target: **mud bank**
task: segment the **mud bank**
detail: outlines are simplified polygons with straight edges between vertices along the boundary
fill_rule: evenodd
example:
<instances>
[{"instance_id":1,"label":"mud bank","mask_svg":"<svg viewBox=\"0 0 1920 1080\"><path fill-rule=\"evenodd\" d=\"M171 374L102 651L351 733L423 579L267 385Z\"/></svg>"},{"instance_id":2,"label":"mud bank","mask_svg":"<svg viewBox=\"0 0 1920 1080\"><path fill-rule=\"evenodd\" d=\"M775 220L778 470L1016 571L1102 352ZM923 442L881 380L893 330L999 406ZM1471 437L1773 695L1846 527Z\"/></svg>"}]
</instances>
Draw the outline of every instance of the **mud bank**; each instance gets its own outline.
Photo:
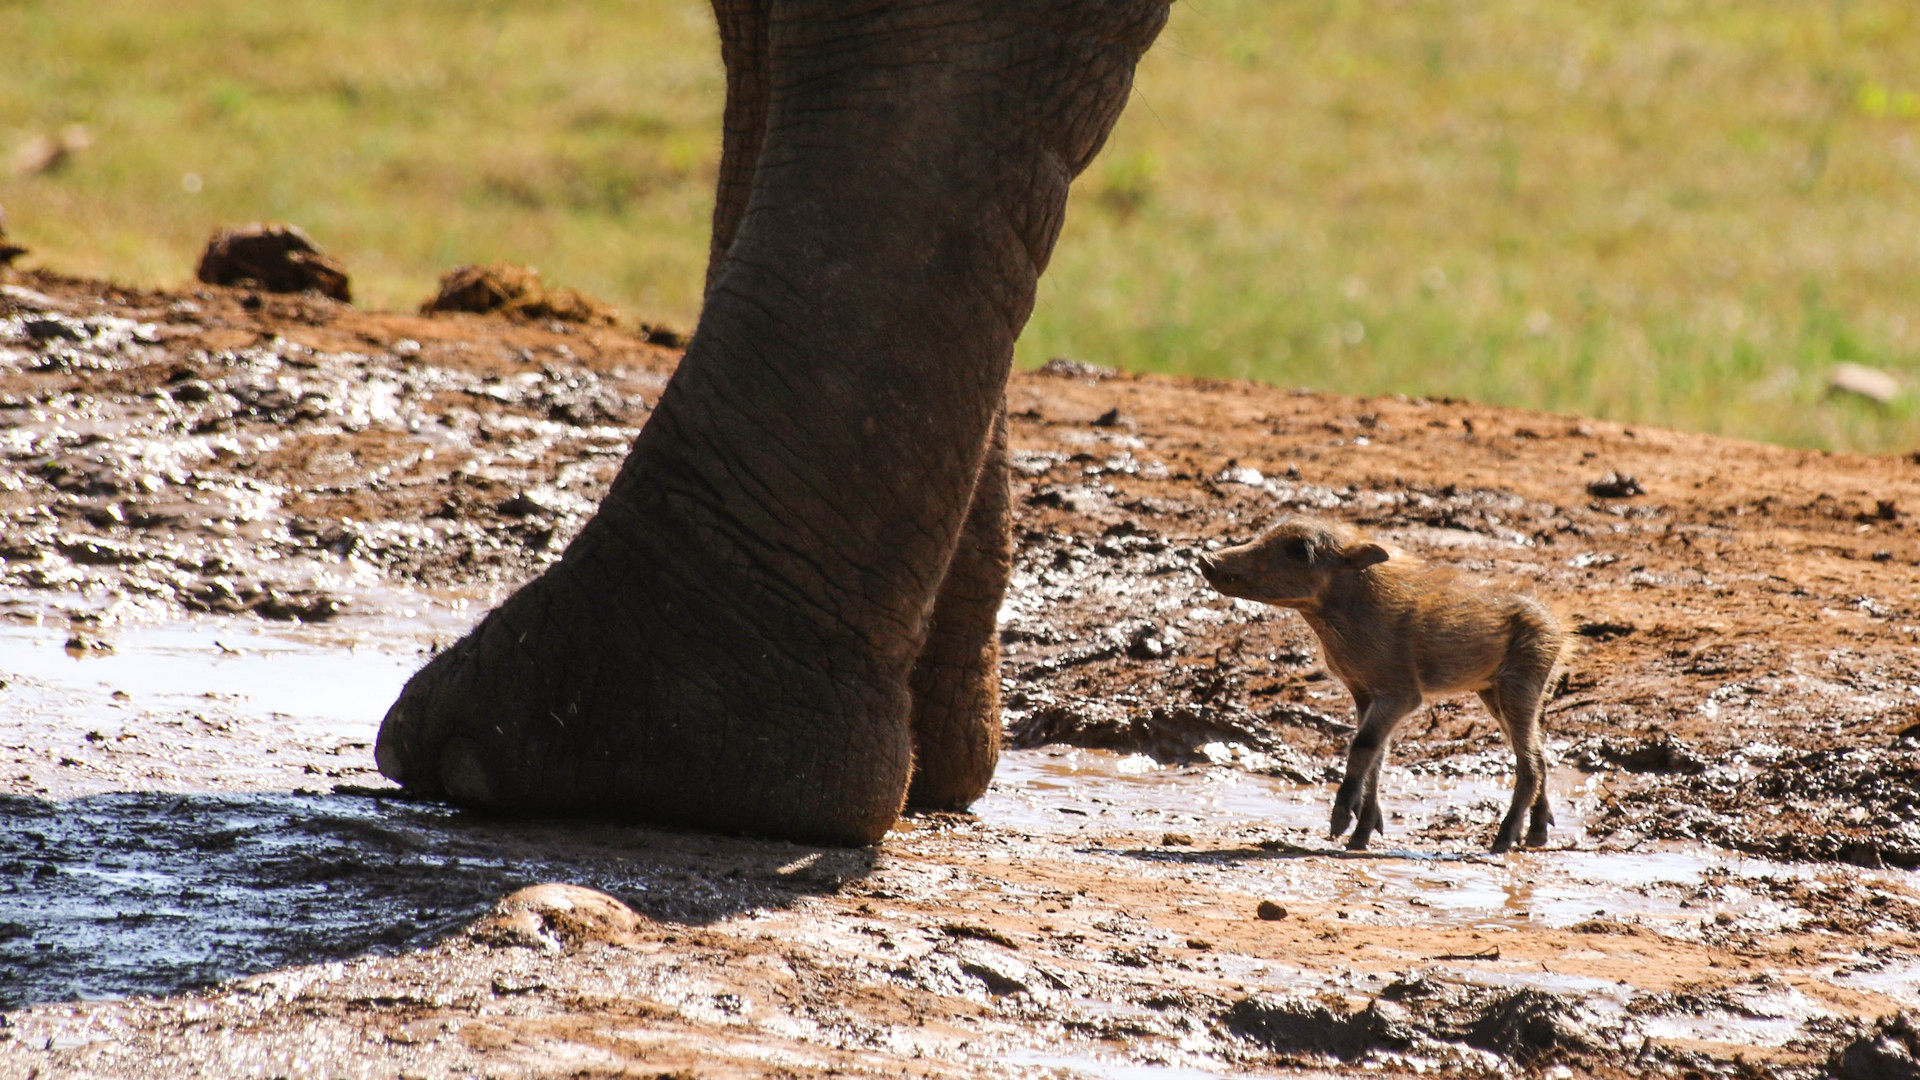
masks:
<instances>
[{"instance_id":1,"label":"mud bank","mask_svg":"<svg viewBox=\"0 0 1920 1080\"><path fill-rule=\"evenodd\" d=\"M1254 386L1117 377L1074 363L1018 376L1012 389L1020 561L1002 619L1011 754L975 816L911 818L879 847L853 853L592 823L501 821L402 799L370 768L379 713L410 669L563 547L600 495L677 357L607 328L362 313L329 301L222 290L148 295L41 276L0 293L0 678L0 865L0 1075L761 1075L828 1071L925 1075L1332 1073L1870 1075L1911 1053L1910 1028L1875 1020L1920 1006L1916 900L1903 868L1920 862L1914 724L1918 468L1908 461L1818 454L1449 402L1339 399ZM1351 709L1296 618L1212 595L1191 571L1192 549L1244 538L1281 507L1339 516L1483 578L1527 585L1581 627L1583 647L1547 713L1561 826L1548 851L1485 857L1512 760L1476 702L1443 702L1411 720L1386 778L1384 850L1350 857L1322 835ZM468 933L497 897L548 880L610 893L642 916L618 941ZM1646 493L1614 499L1588 491L1607 472L1634 476Z\"/></svg>"}]
</instances>

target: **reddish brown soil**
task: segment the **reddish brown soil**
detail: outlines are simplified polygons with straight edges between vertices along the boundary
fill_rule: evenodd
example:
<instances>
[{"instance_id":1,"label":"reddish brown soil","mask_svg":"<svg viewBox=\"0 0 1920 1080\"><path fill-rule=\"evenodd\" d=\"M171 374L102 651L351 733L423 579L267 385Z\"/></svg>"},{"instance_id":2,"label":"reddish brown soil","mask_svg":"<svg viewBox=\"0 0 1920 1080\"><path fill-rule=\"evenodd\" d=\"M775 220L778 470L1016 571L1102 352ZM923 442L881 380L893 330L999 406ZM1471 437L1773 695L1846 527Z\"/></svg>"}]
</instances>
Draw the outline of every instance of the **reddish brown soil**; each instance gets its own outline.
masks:
<instances>
[{"instance_id":1,"label":"reddish brown soil","mask_svg":"<svg viewBox=\"0 0 1920 1080\"><path fill-rule=\"evenodd\" d=\"M1816 865L1786 876L1717 870L1672 899L1720 912L1681 934L1613 918L1501 932L1433 918L1305 829L1249 828L1135 812L1059 834L946 817L910 820L879 849L857 854L638 830L658 891L622 894L651 919L620 939L543 951L443 932L423 951L283 972L181 998L22 1010L0 1034L0 1075L160 1075L264 1069L294 1075L433 1073L540 1075L1045 1072L1096 1059L1227 1068L1326 1067L1357 1054L1394 1073L1419 1060L1470 1073L1553 1067L1600 1075L1671 1071L1816 1073L1871 1019L1901 1001L1834 983L1836 955L1868 963L1914 949L1920 913L1901 876L1853 869L1920 866L1915 638L1920 632L1920 465L1901 459L1830 454L1449 401L1342 398L1236 382L1192 382L1058 363L1012 380L1019 564L1003 619L1008 734L1015 747L1076 745L1320 784L1336 776L1351 708L1297 617L1214 596L1192 570L1194 548L1245 539L1281 510L1340 517L1467 575L1533 590L1579 629L1582 644L1547 711L1553 754L1596 777L1584 824L1555 840L1567 852L1657 852L1670 840ZM552 559L591 511L678 357L614 328L361 312L328 300L217 289L151 294L43 275L18 278L0 301L0 587L14 615L71 619L78 647L110 643L117 626L197 612L316 622L364 612L384 582L493 598ZM1496 974L1547 971L1625 987L1629 1015L1727 1012L1768 987L1820 1004L1802 1040L1741 1049L1741 1037L1635 1036L1550 994L1535 1000L1446 979L1447 964ZM1510 758L1479 704L1463 699L1417 713L1394 748L1398 781L1481 777L1503 788ZM1499 800L1484 797L1390 822L1387 840L1433 856L1479 851L1490 838ZM502 826L501 850L617 842L635 829ZM8 791L43 808L61 796L56 767L15 745ZM1277 962L1322 982L1281 1000L1257 973ZM1553 849L1500 864L1501 881L1555 873ZM1800 913L1783 925L1738 913L1759 897ZM1609 472L1636 478L1644 494L1590 494ZM996 1056L1036 1040L1064 1048L1055 1060ZM1256 900L1279 895L1289 914L1273 923L1251 917Z\"/></svg>"},{"instance_id":2,"label":"reddish brown soil","mask_svg":"<svg viewBox=\"0 0 1920 1080\"><path fill-rule=\"evenodd\" d=\"M1584 641L1548 710L1547 728L1581 766L1632 773L1597 830L1694 839L1791 857L1920 866L1915 744L1920 671L1912 646L1920 630L1920 544L1910 512L1920 510L1920 466L1909 460L1832 454L1454 402L1341 399L1238 383L1199 383L1148 377L1058 378L1022 376L1012 391L1018 459L1030 477L1022 502L1022 583L1048 597L1042 611L1053 645L1013 619L1009 655L1021 736L1089 731L1096 743L1115 719L1225 726L1250 738L1282 728L1288 746L1324 757L1342 747L1349 701L1321 668L1310 633L1290 614L1236 610L1220 625L1175 619L1177 645L1159 644L1167 615L1127 602L1144 590L1204 603L1186 548L1245 539L1282 509L1340 517L1486 580L1531 589L1560 611ZM1476 704L1454 703L1413 719L1396 755L1425 761L1499 748L1500 734ZM1071 585L1084 562L1121 561L1129 571L1113 596ZM1638 479L1646 495L1599 499L1587 490L1611 472ZM1737 779L1703 770L1722 761L1746 765ZM1097 426L1114 409L1119 425Z\"/></svg>"}]
</instances>

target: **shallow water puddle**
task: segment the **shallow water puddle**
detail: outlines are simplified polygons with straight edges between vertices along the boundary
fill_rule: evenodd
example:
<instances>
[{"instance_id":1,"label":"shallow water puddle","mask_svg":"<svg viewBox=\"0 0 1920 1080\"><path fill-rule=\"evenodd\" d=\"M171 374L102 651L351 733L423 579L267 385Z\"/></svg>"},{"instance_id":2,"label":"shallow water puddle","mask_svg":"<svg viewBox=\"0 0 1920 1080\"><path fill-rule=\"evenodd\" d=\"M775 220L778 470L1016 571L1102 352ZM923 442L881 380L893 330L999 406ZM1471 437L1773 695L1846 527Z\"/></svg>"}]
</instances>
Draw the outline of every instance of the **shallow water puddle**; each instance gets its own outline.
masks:
<instances>
[{"instance_id":1,"label":"shallow water puddle","mask_svg":"<svg viewBox=\"0 0 1920 1080\"><path fill-rule=\"evenodd\" d=\"M426 660L429 641L449 635L467 621L466 607L410 597L401 617L352 617L322 626L278 625L252 619L214 618L70 631L49 625L0 624L0 770L11 792L55 797L128 790L232 791L241 788L326 788L342 780L372 780L370 746L381 717L409 675Z\"/></svg>"},{"instance_id":2,"label":"shallow water puddle","mask_svg":"<svg viewBox=\"0 0 1920 1080\"><path fill-rule=\"evenodd\" d=\"M384 709L425 655L425 641L458 629L465 611L417 604L411 617L342 619L326 626L282 628L243 618L110 628L111 652L67 650L68 632L44 626L0 626L0 770L0 1008L67 999L168 992L290 965L418 947L454 930L505 891L547 879L592 885L666 917L705 923L782 906L842 856L743 841L721 853L718 869L659 853L660 834L610 824L507 822L396 798L372 769L371 740ZM1472 843L1426 838L1421 831L1447 814L1497 812L1508 796L1506 776L1390 769L1384 802L1393 820L1377 851L1349 854L1323 835L1331 785L1306 785L1220 766L1162 766L1140 755L1045 749L1009 752L973 823L986 839L1012 837L1048 858L1115 865L1141 877L1205 883L1224 896L1279 895L1338 906L1351 926L1518 931L1569 927L1594 918L1631 923L1670 940L1693 941L1719 916L1759 930L1796 926L1803 912L1736 884L1756 878L1807 876L1813 871L1674 844L1627 852L1592 849L1581 827L1595 794L1590 778L1565 769L1554 775L1560 826L1554 850L1491 858ZM1697 1015L1668 1015L1641 1028L1657 1037L1773 1045L1793 1037L1822 1006L1792 991L1773 990ZM1486 954L1435 958L1458 981L1574 996L1621 1017L1633 992L1608 979L1501 961L1493 947ZM1262 990L1311 995L1328 977L1278 962L1217 951L1212 971ZM1909 965L1835 964L1831 982L1907 1002L1920 997L1920 978ZM1187 1070L1036 1051L1010 1062L1065 1072L1170 1076ZM726 859L765 857L763 882L727 886ZM1348 993L1377 989L1373 975L1340 981Z\"/></svg>"},{"instance_id":3,"label":"shallow water puddle","mask_svg":"<svg viewBox=\"0 0 1920 1080\"><path fill-rule=\"evenodd\" d=\"M422 660L415 648L327 647L250 627L179 624L132 630L108 652L66 647L70 634L47 627L0 626L0 673L5 673L13 723L55 723L62 718L91 721L134 710L156 708L201 709L211 702L231 704L251 715L295 722L315 735L368 737L401 685Z\"/></svg>"},{"instance_id":4,"label":"shallow water puddle","mask_svg":"<svg viewBox=\"0 0 1920 1080\"><path fill-rule=\"evenodd\" d=\"M1421 922L1563 927L1595 918L1649 917L1697 921L1702 913L1681 906L1679 890L1696 886L1715 867L1744 874L1791 871L1784 867L1676 844L1630 853L1565 849L1585 843L1583 807L1591 794L1591 779L1573 770L1554 770L1557 825L1553 850L1499 857L1467 844L1407 846L1410 832L1462 805L1506 802L1508 781L1502 777L1452 777L1389 767L1381 803L1393 822L1367 853L1350 853L1324 833L1333 785L1305 785L1221 767L1160 766L1141 756L1077 749L1009 752L1004 758L992 791L975 809L985 823L1040 834L1167 829L1234 826L1281 835L1265 843L1288 857L1339 861L1352 875L1356 895L1377 890L1420 909ZM1241 844L1217 853L1183 845L1164 849L1165 859L1258 862L1267 856Z\"/></svg>"},{"instance_id":5,"label":"shallow water puddle","mask_svg":"<svg viewBox=\"0 0 1920 1080\"><path fill-rule=\"evenodd\" d=\"M0 770L4 770L0 840L0 1005L177 989L273 965L354 953L375 945L405 941L493 893L492 883L451 881L447 902L408 906L405 886L391 890L395 902L371 912L359 894L378 887L368 872L384 858L410 857L424 865L452 863L434 833L455 815L443 809L333 793L334 786L386 785L371 768L371 744L380 716L422 657L423 632L459 617L444 609L401 632L389 620L359 619L328 627L277 628L254 620L209 619L85 632L91 647L68 649L71 633L51 626L0 625Z\"/></svg>"},{"instance_id":6,"label":"shallow water puddle","mask_svg":"<svg viewBox=\"0 0 1920 1080\"><path fill-rule=\"evenodd\" d=\"M1279 828L1324 831L1332 799L1333 785L1307 785L1221 765L1161 765L1146 755L1073 748L1007 752L996 776L995 790L974 810L985 820L1007 827L1040 832L1074 831L1092 817L1112 811L1142 819L1156 817L1171 823L1263 823ZM1401 846L1408 834L1443 814L1468 807L1503 812L1511 795L1509 776L1451 775L1388 766L1383 775L1381 801L1389 819L1386 831L1374 841L1378 851L1412 855ZM1583 834L1582 797L1589 793L1589 778L1574 769L1556 769L1551 778L1560 839Z\"/></svg>"}]
</instances>

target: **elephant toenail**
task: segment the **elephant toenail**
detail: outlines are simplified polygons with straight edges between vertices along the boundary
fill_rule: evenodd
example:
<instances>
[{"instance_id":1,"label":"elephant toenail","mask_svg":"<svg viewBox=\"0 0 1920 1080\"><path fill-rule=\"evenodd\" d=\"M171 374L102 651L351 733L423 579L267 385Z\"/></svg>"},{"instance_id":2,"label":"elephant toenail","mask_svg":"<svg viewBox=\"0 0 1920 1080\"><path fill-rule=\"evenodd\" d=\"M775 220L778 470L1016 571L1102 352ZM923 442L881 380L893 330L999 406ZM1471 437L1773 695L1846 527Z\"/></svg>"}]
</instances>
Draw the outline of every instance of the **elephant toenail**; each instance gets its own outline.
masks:
<instances>
[{"instance_id":1,"label":"elephant toenail","mask_svg":"<svg viewBox=\"0 0 1920 1080\"><path fill-rule=\"evenodd\" d=\"M439 771L442 788L448 796L457 801L472 805L489 806L495 803L489 778L480 758L478 747L470 739L456 738L448 741L442 752Z\"/></svg>"},{"instance_id":2,"label":"elephant toenail","mask_svg":"<svg viewBox=\"0 0 1920 1080\"><path fill-rule=\"evenodd\" d=\"M405 778L400 751L390 743L382 741L376 745L374 753L377 768L382 775L394 782L404 784Z\"/></svg>"}]
</instances>

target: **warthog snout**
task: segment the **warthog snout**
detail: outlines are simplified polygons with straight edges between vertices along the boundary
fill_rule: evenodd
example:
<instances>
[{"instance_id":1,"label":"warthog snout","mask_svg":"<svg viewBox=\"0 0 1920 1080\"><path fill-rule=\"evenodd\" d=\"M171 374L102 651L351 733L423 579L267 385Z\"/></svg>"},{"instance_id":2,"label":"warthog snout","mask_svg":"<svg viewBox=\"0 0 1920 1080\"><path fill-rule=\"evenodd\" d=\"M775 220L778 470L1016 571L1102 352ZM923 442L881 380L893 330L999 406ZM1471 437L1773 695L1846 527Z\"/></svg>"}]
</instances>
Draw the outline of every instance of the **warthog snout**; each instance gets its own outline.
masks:
<instances>
[{"instance_id":1,"label":"warthog snout","mask_svg":"<svg viewBox=\"0 0 1920 1080\"><path fill-rule=\"evenodd\" d=\"M1230 576L1216 556L1202 549L1195 548L1188 552L1194 559L1203 577L1216 588Z\"/></svg>"}]
</instances>

